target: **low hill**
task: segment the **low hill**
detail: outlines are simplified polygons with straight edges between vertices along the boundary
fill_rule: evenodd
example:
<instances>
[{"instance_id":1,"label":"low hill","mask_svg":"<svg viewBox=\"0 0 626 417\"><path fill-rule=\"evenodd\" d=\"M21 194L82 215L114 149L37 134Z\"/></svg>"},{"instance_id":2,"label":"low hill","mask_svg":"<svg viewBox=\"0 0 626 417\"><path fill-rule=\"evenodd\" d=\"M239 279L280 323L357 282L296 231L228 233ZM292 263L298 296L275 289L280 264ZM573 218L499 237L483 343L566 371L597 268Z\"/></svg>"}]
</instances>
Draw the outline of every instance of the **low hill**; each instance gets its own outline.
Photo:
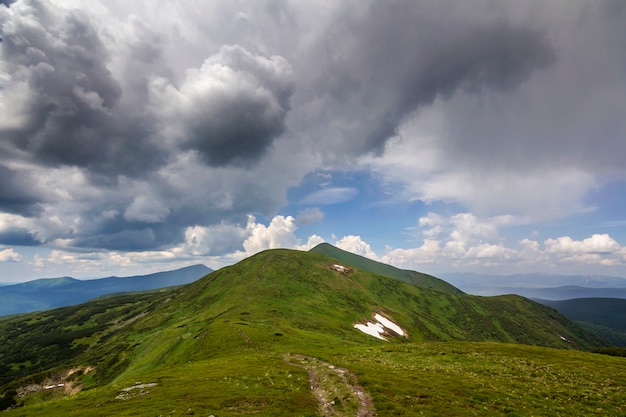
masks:
<instances>
[{"instance_id":1,"label":"low hill","mask_svg":"<svg viewBox=\"0 0 626 417\"><path fill-rule=\"evenodd\" d=\"M613 345L626 347L626 300L613 298L584 298L559 301L536 300L557 310L570 319L575 321L592 332L600 336L609 340Z\"/></svg>"},{"instance_id":2,"label":"low hill","mask_svg":"<svg viewBox=\"0 0 626 417\"><path fill-rule=\"evenodd\" d=\"M421 287L434 289L454 294L460 294L464 292L445 281L430 275L410 270L401 269L382 263L367 258L341 249L327 243L321 243L310 250L310 252L326 255L346 264L374 273L390 277Z\"/></svg>"},{"instance_id":3,"label":"low hill","mask_svg":"<svg viewBox=\"0 0 626 417\"><path fill-rule=\"evenodd\" d=\"M517 296L486 298L425 288L358 268L321 254L270 249L181 287L157 292L104 298L85 304L0 320L0 392L6 392L25 407L6 412L8 417L16 415L128 415L130 409L137 416L184 414L231 416L252 414L261 416L326 415L411 415L416 406L429 415L462 415L452 401L469 394L468 410L485 410L480 415L508 414L516 409L538 413L546 396L550 397L551 404L583 414L592 407L615 411L626 380L614 373L625 367L612 359L579 353L564 354L562 350L590 349L600 342L551 308ZM604 395L590 406L576 396L595 385ZM547 391L561 387L567 375L566 399ZM466 344L470 341L519 343L527 347L513 347L509 344ZM527 344L561 349L556 351L529 348ZM605 369L611 369L612 380L608 382ZM535 382L543 388L535 393ZM581 372L580 381L571 376Z\"/></svg>"},{"instance_id":4,"label":"low hill","mask_svg":"<svg viewBox=\"0 0 626 417\"><path fill-rule=\"evenodd\" d=\"M523 274L499 275L469 273L442 273L440 277L470 294L488 296L511 294L516 294L531 298L550 300L564 300L578 298L596 298L600 297L619 298L626 298L626 278L613 276L591 275L562 275L535 273Z\"/></svg>"},{"instance_id":5,"label":"low hill","mask_svg":"<svg viewBox=\"0 0 626 417\"><path fill-rule=\"evenodd\" d=\"M103 295L115 293L142 291L186 284L194 281L210 273L211 269L203 265L195 265L184 268L145 275L120 278L121 277L111 277L88 280L80 280L69 277L52 278L40 279L23 283L0 287L0 316L45 310L53 308L78 304Z\"/></svg>"},{"instance_id":6,"label":"low hill","mask_svg":"<svg viewBox=\"0 0 626 417\"><path fill-rule=\"evenodd\" d=\"M556 301L573 299L588 298L615 298L626 299L626 288L595 288L575 286L568 286L537 288L515 287L494 287L478 291L477 294L489 296L507 294L515 294L534 299L539 299Z\"/></svg>"}]
</instances>

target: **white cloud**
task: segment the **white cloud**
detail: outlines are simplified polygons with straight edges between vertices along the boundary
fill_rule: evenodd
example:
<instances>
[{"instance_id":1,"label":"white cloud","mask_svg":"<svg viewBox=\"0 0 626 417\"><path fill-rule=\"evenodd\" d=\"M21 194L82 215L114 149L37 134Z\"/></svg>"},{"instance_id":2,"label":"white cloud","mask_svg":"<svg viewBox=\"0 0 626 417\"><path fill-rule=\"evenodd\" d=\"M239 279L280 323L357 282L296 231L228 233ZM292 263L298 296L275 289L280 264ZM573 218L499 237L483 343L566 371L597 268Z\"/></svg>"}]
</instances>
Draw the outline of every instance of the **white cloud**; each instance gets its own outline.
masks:
<instances>
[{"instance_id":1,"label":"white cloud","mask_svg":"<svg viewBox=\"0 0 626 417\"><path fill-rule=\"evenodd\" d=\"M621 247L619 243L607 234L595 234L588 238L576 240L568 236L546 239L543 244L533 239L526 238L516 242L509 242L500 236L499 227L519 224L520 219L512 216L501 216L486 218L479 218L469 213L462 213L446 218L436 214L430 213L419 220L419 225L423 229L424 243L420 248L387 248L382 260L387 263L411 269L418 269L422 266L427 265L432 268L447 269L461 269L471 267L495 267L515 269L523 266L527 270L544 270L548 268L564 268L578 266L609 266L626 265L626 247Z\"/></svg>"},{"instance_id":2,"label":"white cloud","mask_svg":"<svg viewBox=\"0 0 626 417\"><path fill-rule=\"evenodd\" d=\"M307 250L324 241L321 237L314 235L309 237L306 244L301 244L294 232L297 228L295 219L291 216L286 217L279 215L273 218L268 226L256 222L255 216L249 216L246 232L248 236L243 242L243 246L247 255L249 256L267 249L280 248Z\"/></svg>"},{"instance_id":3,"label":"white cloud","mask_svg":"<svg viewBox=\"0 0 626 417\"><path fill-rule=\"evenodd\" d=\"M6 248L8 249L1 250L0 253L0 262L19 262L22 260L22 256L12 248Z\"/></svg>"},{"instance_id":4,"label":"white cloud","mask_svg":"<svg viewBox=\"0 0 626 417\"><path fill-rule=\"evenodd\" d=\"M375 260L379 258L371 248L370 244L362 240L360 236L354 235L347 235L335 242L335 246L341 249L366 257Z\"/></svg>"},{"instance_id":5,"label":"white cloud","mask_svg":"<svg viewBox=\"0 0 626 417\"><path fill-rule=\"evenodd\" d=\"M392 248L387 245L386 253L382 258L383 262L397 266L402 266L419 265L435 263L438 258L441 251L440 240L425 239L422 247L405 249L401 248Z\"/></svg>"},{"instance_id":6,"label":"white cloud","mask_svg":"<svg viewBox=\"0 0 626 417\"><path fill-rule=\"evenodd\" d=\"M571 237L565 236L554 239L549 239L543 242L547 252L559 254L609 254L618 252L620 249L620 245L607 234L594 234L589 238L579 241L573 240Z\"/></svg>"}]
</instances>

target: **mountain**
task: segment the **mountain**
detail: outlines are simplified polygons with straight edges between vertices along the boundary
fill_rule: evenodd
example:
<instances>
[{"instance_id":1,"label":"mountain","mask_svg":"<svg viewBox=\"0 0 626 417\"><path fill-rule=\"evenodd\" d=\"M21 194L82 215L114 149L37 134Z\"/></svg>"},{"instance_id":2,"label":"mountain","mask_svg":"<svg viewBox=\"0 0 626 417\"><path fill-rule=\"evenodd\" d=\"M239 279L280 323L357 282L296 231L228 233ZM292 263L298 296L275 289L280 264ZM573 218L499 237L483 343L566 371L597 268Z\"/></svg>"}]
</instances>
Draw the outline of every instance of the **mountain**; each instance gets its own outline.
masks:
<instances>
[{"instance_id":1,"label":"mountain","mask_svg":"<svg viewBox=\"0 0 626 417\"><path fill-rule=\"evenodd\" d=\"M577 298L611 297L616 298L626 298L626 278L620 277L596 275L560 275L536 273L524 274L498 275L467 273L442 273L441 276L449 282L467 292L472 294L490 296L508 294L516 294L531 298L558 300Z\"/></svg>"},{"instance_id":2,"label":"mountain","mask_svg":"<svg viewBox=\"0 0 626 417\"><path fill-rule=\"evenodd\" d=\"M626 288L593 288L574 286L564 286L560 287L535 288L513 287L496 287L486 290L480 291L478 295L485 295L489 296L507 294L515 294L534 299L551 300L555 301L560 300L564 300L584 298L617 298L626 299Z\"/></svg>"},{"instance_id":3,"label":"mountain","mask_svg":"<svg viewBox=\"0 0 626 417\"><path fill-rule=\"evenodd\" d=\"M541 300L536 300L555 309L570 319L575 321L591 332L610 341L612 345L626 347L626 300L613 298L583 298L559 301Z\"/></svg>"},{"instance_id":4,"label":"mountain","mask_svg":"<svg viewBox=\"0 0 626 417\"><path fill-rule=\"evenodd\" d=\"M553 309L518 296L481 297L420 287L317 253L278 249L262 252L187 285L159 292L128 294L97 299L84 304L0 320L0 390L5 404L23 405L6 412L5 416L63 416L246 415L270 416L403 415L477 415L545 414L547 408L565 415L585 415L602 408L604 414L618 415L626 382L626 364L618 358L582 352L602 343Z\"/></svg>"},{"instance_id":5,"label":"mountain","mask_svg":"<svg viewBox=\"0 0 626 417\"><path fill-rule=\"evenodd\" d=\"M371 272L390 277L421 287L434 289L454 294L460 294L464 292L445 281L430 275L414 271L401 269L366 258L362 256L345 251L327 243L321 243L310 250L310 252L326 255L346 264Z\"/></svg>"},{"instance_id":6,"label":"mountain","mask_svg":"<svg viewBox=\"0 0 626 417\"><path fill-rule=\"evenodd\" d=\"M124 278L112 277L88 280L79 280L69 277L39 279L23 283L0 287L0 316L22 313L78 304L103 295L124 292L142 291L186 284L194 281L210 273L211 269L203 265L195 265L175 270Z\"/></svg>"}]
</instances>

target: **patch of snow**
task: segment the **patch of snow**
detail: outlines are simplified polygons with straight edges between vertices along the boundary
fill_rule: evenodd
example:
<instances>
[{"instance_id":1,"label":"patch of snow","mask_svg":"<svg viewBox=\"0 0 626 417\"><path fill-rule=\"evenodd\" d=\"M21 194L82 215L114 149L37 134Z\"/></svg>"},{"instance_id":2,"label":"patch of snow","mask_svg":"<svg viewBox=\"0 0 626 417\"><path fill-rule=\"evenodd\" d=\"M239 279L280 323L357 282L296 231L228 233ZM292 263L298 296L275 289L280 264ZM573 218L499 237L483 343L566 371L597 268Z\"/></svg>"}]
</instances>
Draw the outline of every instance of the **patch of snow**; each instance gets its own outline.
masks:
<instances>
[{"instance_id":1,"label":"patch of snow","mask_svg":"<svg viewBox=\"0 0 626 417\"><path fill-rule=\"evenodd\" d=\"M390 320L383 316L377 313L374 318L385 327L393 331L397 334L405 337L405 333L403 329L399 326Z\"/></svg>"},{"instance_id":2,"label":"patch of snow","mask_svg":"<svg viewBox=\"0 0 626 417\"><path fill-rule=\"evenodd\" d=\"M388 341L383 335L388 332L386 330L391 330L392 332L401 336L406 337L406 332L399 326L389 319L377 313L373 318L377 321L374 323L368 321L366 324L359 324L361 323L353 324L355 328L367 334L382 340Z\"/></svg>"},{"instance_id":3,"label":"patch of snow","mask_svg":"<svg viewBox=\"0 0 626 417\"><path fill-rule=\"evenodd\" d=\"M361 324L355 324L354 327L359 330L367 334L377 338L383 340L387 341L388 340L381 335L385 331L383 325L379 323L375 323L367 322L367 325Z\"/></svg>"}]
</instances>

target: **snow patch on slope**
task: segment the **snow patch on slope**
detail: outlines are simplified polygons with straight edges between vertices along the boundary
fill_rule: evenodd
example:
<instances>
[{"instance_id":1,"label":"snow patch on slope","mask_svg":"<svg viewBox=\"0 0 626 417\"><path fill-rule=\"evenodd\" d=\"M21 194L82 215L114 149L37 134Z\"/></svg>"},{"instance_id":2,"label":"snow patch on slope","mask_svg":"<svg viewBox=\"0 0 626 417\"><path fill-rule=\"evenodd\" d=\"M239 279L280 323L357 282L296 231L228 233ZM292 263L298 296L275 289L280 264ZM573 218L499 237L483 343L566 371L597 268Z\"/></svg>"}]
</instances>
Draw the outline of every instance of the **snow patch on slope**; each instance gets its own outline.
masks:
<instances>
[{"instance_id":1,"label":"snow patch on slope","mask_svg":"<svg viewBox=\"0 0 626 417\"><path fill-rule=\"evenodd\" d=\"M357 329L367 334L382 340L388 341L388 339L383 336L396 335L406 337L407 335L406 331L389 319L376 312L374 318L375 322L368 321L366 324L359 323L352 325Z\"/></svg>"}]
</instances>

